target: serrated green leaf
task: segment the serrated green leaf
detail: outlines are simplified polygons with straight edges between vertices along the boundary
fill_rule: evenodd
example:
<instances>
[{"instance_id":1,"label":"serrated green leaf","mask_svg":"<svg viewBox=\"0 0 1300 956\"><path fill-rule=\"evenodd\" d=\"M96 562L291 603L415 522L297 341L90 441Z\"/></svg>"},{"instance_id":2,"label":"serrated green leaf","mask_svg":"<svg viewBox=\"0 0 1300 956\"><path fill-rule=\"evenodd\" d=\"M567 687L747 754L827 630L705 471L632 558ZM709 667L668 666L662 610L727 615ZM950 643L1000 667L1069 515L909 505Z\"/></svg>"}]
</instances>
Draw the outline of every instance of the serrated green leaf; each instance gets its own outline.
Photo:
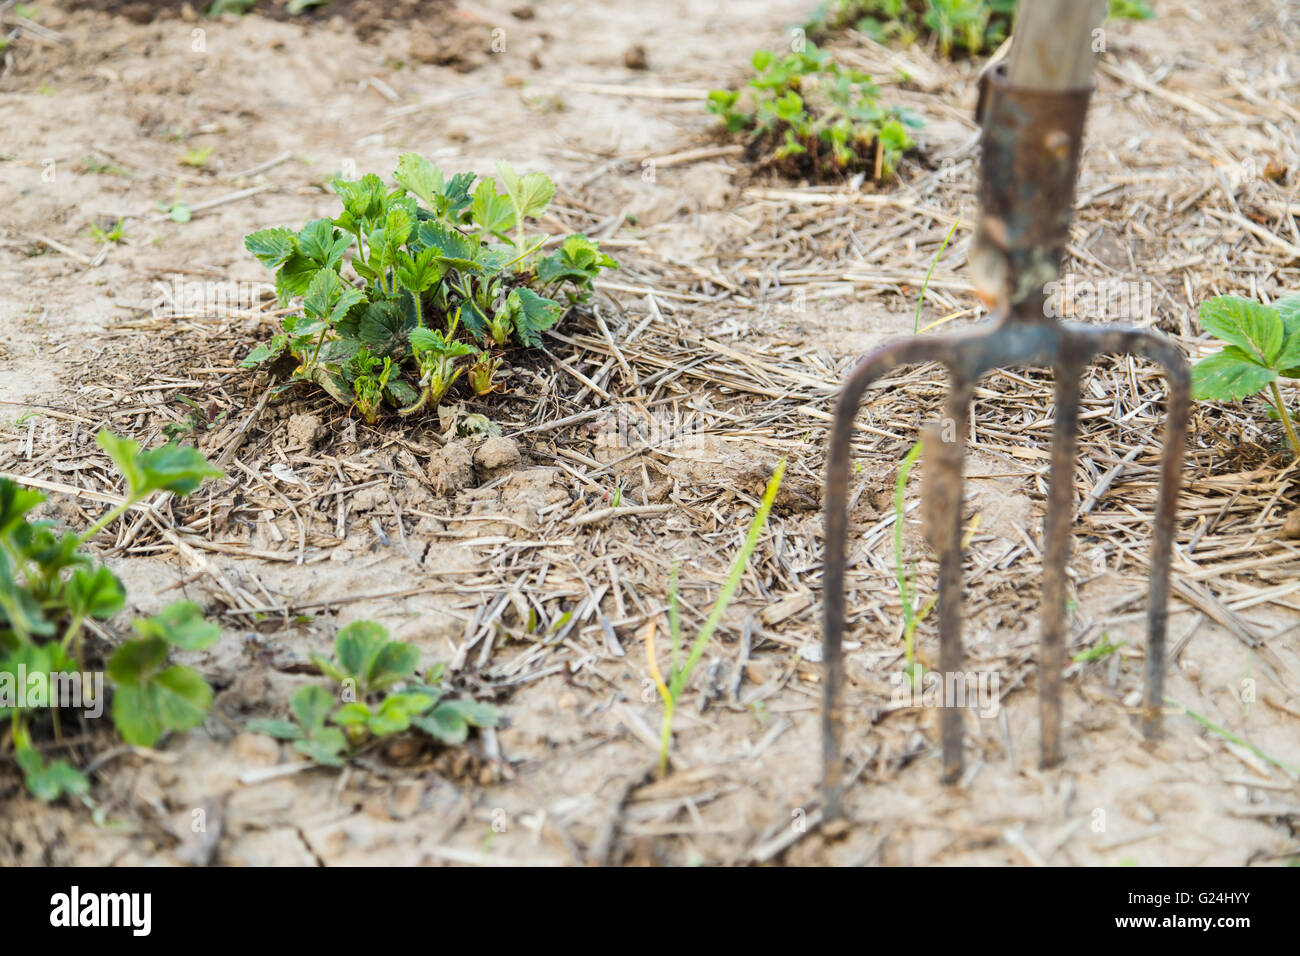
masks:
<instances>
[{"instance_id":1,"label":"serrated green leaf","mask_svg":"<svg viewBox=\"0 0 1300 956\"><path fill-rule=\"evenodd\" d=\"M333 221L327 217L309 222L297 235L297 244L299 253L311 260L320 268L334 271L341 262L346 250L352 243L352 237L343 234L335 228Z\"/></svg>"},{"instance_id":2,"label":"serrated green leaf","mask_svg":"<svg viewBox=\"0 0 1300 956\"><path fill-rule=\"evenodd\" d=\"M433 698L420 693L390 694L370 716L366 727L377 736L386 736L405 731L410 728L412 718L429 709L435 703Z\"/></svg>"},{"instance_id":3,"label":"serrated green leaf","mask_svg":"<svg viewBox=\"0 0 1300 956\"><path fill-rule=\"evenodd\" d=\"M45 496L39 492L25 488L6 478L0 478L0 536L8 535L25 522L25 516L33 509L45 501Z\"/></svg>"},{"instance_id":4,"label":"serrated green leaf","mask_svg":"<svg viewBox=\"0 0 1300 956\"><path fill-rule=\"evenodd\" d=\"M412 719L411 724L443 743L454 746L463 744L468 737L469 725L463 713L456 709L449 707L449 702L444 701L425 714Z\"/></svg>"},{"instance_id":5,"label":"serrated green leaf","mask_svg":"<svg viewBox=\"0 0 1300 956\"><path fill-rule=\"evenodd\" d=\"M205 479L223 477L224 473L213 465L194 447L169 443L138 455L138 461L143 477L143 484L139 493L146 494L156 490L166 490L182 496L187 495L198 489Z\"/></svg>"},{"instance_id":6,"label":"serrated green leaf","mask_svg":"<svg viewBox=\"0 0 1300 956\"><path fill-rule=\"evenodd\" d=\"M309 685L301 688L295 693L291 701L291 709L299 723L309 731L324 725L335 700L334 695L327 689L318 685Z\"/></svg>"},{"instance_id":7,"label":"serrated green leaf","mask_svg":"<svg viewBox=\"0 0 1300 956\"><path fill-rule=\"evenodd\" d=\"M370 707L363 702L356 701L345 704L337 709L330 718L331 722L342 727L356 727L365 726L370 719L372 713Z\"/></svg>"},{"instance_id":8,"label":"serrated green leaf","mask_svg":"<svg viewBox=\"0 0 1300 956\"><path fill-rule=\"evenodd\" d=\"M526 287L519 286L512 290L504 307L509 309L517 338L524 345L535 348L541 346L541 333L555 326L559 321L563 313L561 306L552 300L542 297Z\"/></svg>"},{"instance_id":9,"label":"serrated green leaf","mask_svg":"<svg viewBox=\"0 0 1300 956\"><path fill-rule=\"evenodd\" d=\"M65 596L69 609L75 615L106 620L121 610L125 603L125 592L120 582L108 568L101 565L93 570L77 569L66 584Z\"/></svg>"},{"instance_id":10,"label":"serrated green leaf","mask_svg":"<svg viewBox=\"0 0 1300 956\"><path fill-rule=\"evenodd\" d=\"M220 627L216 624L205 620L201 608L193 601L179 601L170 605L151 617L136 619L132 626L141 638L161 640L172 646L185 650L204 650L220 637Z\"/></svg>"},{"instance_id":11,"label":"serrated green leaf","mask_svg":"<svg viewBox=\"0 0 1300 956\"><path fill-rule=\"evenodd\" d=\"M413 646L399 641L388 641L372 659L365 675L367 686L372 689L380 689L407 677L414 673L419 661L419 650Z\"/></svg>"},{"instance_id":12,"label":"serrated green leaf","mask_svg":"<svg viewBox=\"0 0 1300 956\"><path fill-rule=\"evenodd\" d=\"M295 252L278 270L275 277L275 283L279 304L285 306L291 298L305 294L312 280L320 269L318 264L306 256Z\"/></svg>"},{"instance_id":13,"label":"serrated green leaf","mask_svg":"<svg viewBox=\"0 0 1300 956\"><path fill-rule=\"evenodd\" d=\"M507 241L514 242L506 233L516 226L517 218L509 196L497 194L495 182L490 176L479 181L474 191L471 206L471 215L474 223L482 233L490 234Z\"/></svg>"},{"instance_id":14,"label":"serrated green leaf","mask_svg":"<svg viewBox=\"0 0 1300 956\"><path fill-rule=\"evenodd\" d=\"M1277 310L1238 296L1219 296L1202 304L1199 311L1200 323L1215 336L1241 349L1248 359L1265 366L1270 366L1277 357L1282 345L1284 333L1282 320Z\"/></svg>"},{"instance_id":15,"label":"serrated green leaf","mask_svg":"<svg viewBox=\"0 0 1300 956\"><path fill-rule=\"evenodd\" d=\"M403 300L388 300L369 303L360 313L357 336L377 357L391 356L403 351L408 343L410 334L417 324L410 296L406 295Z\"/></svg>"},{"instance_id":16,"label":"serrated green leaf","mask_svg":"<svg viewBox=\"0 0 1300 956\"><path fill-rule=\"evenodd\" d=\"M1250 354L1235 346L1229 345L1222 351L1200 361L1192 369L1192 395L1198 400L1237 400L1257 393L1277 378L1277 372L1258 364Z\"/></svg>"},{"instance_id":17,"label":"serrated green leaf","mask_svg":"<svg viewBox=\"0 0 1300 956\"><path fill-rule=\"evenodd\" d=\"M306 740L295 741L294 746L296 750L318 763L329 766L342 766L344 762L342 755L347 750L347 743L344 734L337 728L320 728L313 736Z\"/></svg>"},{"instance_id":18,"label":"serrated green leaf","mask_svg":"<svg viewBox=\"0 0 1300 956\"><path fill-rule=\"evenodd\" d=\"M542 172L532 172L520 177L510 165L504 162L498 162L497 169L502 185L514 208L517 217L521 220L525 217L536 219L543 215L555 193L555 184Z\"/></svg>"},{"instance_id":19,"label":"serrated green leaf","mask_svg":"<svg viewBox=\"0 0 1300 956\"><path fill-rule=\"evenodd\" d=\"M107 674L117 684L126 684L137 683L143 680L152 672L158 669L166 660L168 652L168 644L160 637L153 637L128 640L121 644L110 657L107 666Z\"/></svg>"},{"instance_id":20,"label":"serrated green leaf","mask_svg":"<svg viewBox=\"0 0 1300 956\"><path fill-rule=\"evenodd\" d=\"M276 227L257 231L246 236L244 241L245 247L252 254L267 268L275 269L287 261L297 250L297 239L292 231L284 227Z\"/></svg>"},{"instance_id":21,"label":"serrated green leaf","mask_svg":"<svg viewBox=\"0 0 1300 956\"><path fill-rule=\"evenodd\" d=\"M406 153L399 156L397 169L394 175L394 180L432 209L436 207L444 189L445 181L444 175L440 169L428 160L416 153Z\"/></svg>"},{"instance_id":22,"label":"serrated green leaf","mask_svg":"<svg viewBox=\"0 0 1300 956\"><path fill-rule=\"evenodd\" d=\"M340 666L349 676L364 678L370 671L372 665L382 649L389 641L388 630L381 625L371 620L357 620L341 629L336 636L335 647L336 656Z\"/></svg>"}]
</instances>

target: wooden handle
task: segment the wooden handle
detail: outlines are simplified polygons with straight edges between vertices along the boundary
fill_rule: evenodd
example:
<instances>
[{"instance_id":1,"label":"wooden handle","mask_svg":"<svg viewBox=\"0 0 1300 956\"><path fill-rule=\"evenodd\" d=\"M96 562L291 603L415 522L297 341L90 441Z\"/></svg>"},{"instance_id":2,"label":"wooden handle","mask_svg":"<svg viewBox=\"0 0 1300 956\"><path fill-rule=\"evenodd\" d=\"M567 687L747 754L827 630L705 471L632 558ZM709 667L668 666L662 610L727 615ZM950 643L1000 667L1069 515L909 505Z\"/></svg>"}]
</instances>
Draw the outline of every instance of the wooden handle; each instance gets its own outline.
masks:
<instances>
[{"instance_id":1,"label":"wooden handle","mask_svg":"<svg viewBox=\"0 0 1300 956\"><path fill-rule=\"evenodd\" d=\"M1008 80L1013 86L1051 90L1080 88L1090 84L1094 65L1093 32L1104 21L1108 8L1107 0L1020 0L1008 65Z\"/></svg>"}]
</instances>

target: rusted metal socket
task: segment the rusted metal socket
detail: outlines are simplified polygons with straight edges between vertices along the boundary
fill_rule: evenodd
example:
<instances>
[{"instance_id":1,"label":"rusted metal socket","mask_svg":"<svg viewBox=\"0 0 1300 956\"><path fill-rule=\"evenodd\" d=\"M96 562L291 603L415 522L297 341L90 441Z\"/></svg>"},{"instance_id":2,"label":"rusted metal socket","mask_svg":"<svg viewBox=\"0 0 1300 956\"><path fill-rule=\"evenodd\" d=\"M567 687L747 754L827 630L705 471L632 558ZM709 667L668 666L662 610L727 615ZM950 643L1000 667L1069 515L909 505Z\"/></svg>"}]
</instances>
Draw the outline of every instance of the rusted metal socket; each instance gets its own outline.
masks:
<instances>
[{"instance_id":1,"label":"rusted metal socket","mask_svg":"<svg viewBox=\"0 0 1300 956\"><path fill-rule=\"evenodd\" d=\"M1014 309L1019 305L1040 303L1045 286L1058 277L1068 241L1087 110L1092 88L1055 91L1019 88L1007 82L1004 62L983 74L977 117L982 123L982 169L978 192L981 208L971 258L982 274L975 278L986 304L1011 306L1018 319L1033 319L1035 309Z\"/></svg>"}]
</instances>

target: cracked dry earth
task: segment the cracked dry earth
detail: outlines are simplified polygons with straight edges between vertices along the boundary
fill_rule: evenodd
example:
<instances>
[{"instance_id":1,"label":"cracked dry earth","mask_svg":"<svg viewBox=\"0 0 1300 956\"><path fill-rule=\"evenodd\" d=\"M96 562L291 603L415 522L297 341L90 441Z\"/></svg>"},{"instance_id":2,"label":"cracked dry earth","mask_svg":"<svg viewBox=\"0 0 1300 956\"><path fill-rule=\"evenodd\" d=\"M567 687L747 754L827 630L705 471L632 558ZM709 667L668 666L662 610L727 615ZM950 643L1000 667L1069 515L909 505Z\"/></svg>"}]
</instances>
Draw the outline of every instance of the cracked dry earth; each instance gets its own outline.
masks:
<instances>
[{"instance_id":1,"label":"cracked dry earth","mask_svg":"<svg viewBox=\"0 0 1300 956\"><path fill-rule=\"evenodd\" d=\"M893 702L901 649L884 526L904 437L938 402L932 380L895 420L873 419L854 534L863 557L854 608L847 736L859 774L845 801L853 823L833 836L798 825L816 813L819 770L820 471L833 386L860 351L911 330L915 288L936 247L905 236L911 287L831 281L797 313L771 303L763 264L747 277L717 251L742 244L761 218L744 171L725 152L647 172L643 160L711 145L710 122L693 93L741 78L750 54L807 13L804 2L699 3L541 2L522 20L511 3L459 4L455 34L489 52L493 29L505 30L505 50L441 66L411 48L441 34L438 20L358 38L345 19L134 20L44 3L40 21L59 37L13 50L0 81L0 286L0 471L110 491L89 437L101 422L149 441L184 411L178 396L210 396L230 415L200 443L215 455L260 396L233 364L270 330L257 310L158 321L149 306L174 275L255 283L264 278L240 243L249 230L328 214L333 203L320 184L340 167L388 174L400 152L417 150L447 168L489 171L498 159L549 173L560 187L551 229L586 228L623 262L587 315L547 344L556 362L512 369L497 404L482 409L511 440L443 446L438 419L399 430L367 429L315 396L297 394L264 410L229 476L257 503L177 503L176 526L203 519L209 544L175 545L151 532L108 555L138 614L187 594L224 626L220 642L189 659L218 691L212 718L150 751L129 751L100 729L70 745L92 774L106 826L81 807L37 803L9 763L0 764L0 862L294 865L751 863L1185 865L1284 861L1297 852L1295 778L1175 712L1159 745L1144 745L1130 710L1142 670L1141 563L1120 555L1103 574L1079 576L1076 640L1102 620L1121 652L1069 670L1065 766L1037 770L1035 574L1043 499L1024 462L977 450L968 464L970 508L982 516L974 562L1020 551L1020 563L971 587L971 668L1004 674L998 716L967 720L968 776L954 789L938 784L937 713ZM280 716L341 624L374 617L432 661L447 661L464 691L501 707L503 726L458 750L432 751L400 740L341 771L300 767L289 747L240 729L250 717ZM1275 637L1267 661L1220 623L1176 602L1170 637L1190 636L1169 677L1169 695L1291 766L1300 765L1300 674L1292 603L1259 605L1251 622ZM778 456L791 458L789 482L741 593L705 656L676 724L674 773L650 777L660 710L648 678L642 629L666 607L669 567L679 558L688 625L708 609ZM1115 57L1180 64L1180 84L1208 87L1235 50L1206 32L1198 4L1169 2L1157 23L1117 26ZM921 142L928 155L956 157L957 188L971 191L973 64L927 61L936 113ZM558 423L614 404L605 399L657 401L708 426L664 455L625 456L613 415ZM1187 118L1161 100L1155 112L1103 77L1095 136L1159 137ZM859 249L897 224L869 203L848 212ZM585 523L575 519L607 506L613 479L644 513ZM90 223L126 217L127 241L103 251L88 238ZM157 205L181 194L194 206L248 190L177 225ZM1097 149L1084 164L1083 194L1123 160ZM80 523L96 503L52 494L51 516ZM1254 51L1295 71L1295 57L1275 30ZM1223 15L1241 30L1275 6L1252 0ZM214 147L204 169L177 165L189 148ZM629 98L602 87L630 82L661 93ZM1246 707L1236 689L1250 677L1264 690ZM540 637L530 619L572 622ZM777 365L797 371L771 386L764 377ZM935 652L933 630L921 629L922 655ZM963 241L946 267L961 278Z\"/></svg>"}]
</instances>

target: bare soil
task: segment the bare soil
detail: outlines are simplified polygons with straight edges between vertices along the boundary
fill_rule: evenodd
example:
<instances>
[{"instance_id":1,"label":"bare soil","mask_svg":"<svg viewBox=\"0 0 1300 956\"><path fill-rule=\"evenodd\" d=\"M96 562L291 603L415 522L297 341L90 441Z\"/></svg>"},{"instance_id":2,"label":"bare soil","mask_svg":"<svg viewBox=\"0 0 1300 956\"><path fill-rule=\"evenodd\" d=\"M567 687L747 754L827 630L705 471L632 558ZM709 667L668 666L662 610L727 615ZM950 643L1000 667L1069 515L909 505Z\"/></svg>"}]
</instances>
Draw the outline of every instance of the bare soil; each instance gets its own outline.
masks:
<instances>
[{"instance_id":1,"label":"bare soil","mask_svg":"<svg viewBox=\"0 0 1300 956\"><path fill-rule=\"evenodd\" d=\"M0 55L0 385L0 471L57 486L47 513L80 526L116 486L92 439L101 424L152 443L198 399L212 420L187 436L215 458L233 447L227 476L191 499L124 522L103 553L130 590L128 611L104 630L108 648L129 617L188 595L224 626L220 642L190 659L218 690L212 719L150 751L118 747L109 728L86 725L51 747L90 767L105 826L84 809L30 798L12 761L0 760L0 863L277 865L529 863L1236 865L1282 863L1298 854L1296 774L1258 755L1300 768L1300 553L1279 531L1300 496L1275 423L1198 408L1180 520L1165 737L1144 743L1133 712L1144 660L1144 581L1161 397L1159 378L1128 361L1103 362L1088 383L1077 500L1116 475L1076 526L1071 653L1107 637L1120 651L1067 672L1065 765L1038 769L1035 654L1050 377L1023 369L991 376L976 398L967 497L973 525L967 587L969 669L1000 676L997 715L967 718L967 777L955 788L938 784L938 710L896 699L903 660L890 524L896 464L943 399L941 371L919 368L881 387L857 434L848 701L851 824L830 834L814 826L820 778L821 483L828 416L837 384L861 352L912 330L918 286L953 218L964 220L925 300L921 322L963 328L976 319L964 269L975 169L974 64L840 41L930 121L897 183L825 190L753 176L715 141L698 93L743 78L750 55L809 12L799 0L723 3L563 2L458 4L399 29L363 29L360 0L300 18L130 18L43 2L37 20L54 35L24 36ZM370 427L309 391L257 408L264 386L236 364L276 324L266 301L160 312L175 289L266 281L241 242L247 231L331 213L326 181L340 168L386 175L409 149L452 169L541 168L560 185L546 228L596 234L620 261L591 310L562 324L542 355L507 370L504 394L460 404L495 421L521 452L456 473L443 418ZM1278 2L1245 0L1228 8L1170 0L1155 23L1113 25L1099 83L1081 184L1073 270L1157 281L1151 323L1197 354L1194 303L1232 289L1277 295L1300 288L1293 255L1216 213L1235 215L1297 245L1293 172L1278 181L1246 173L1246 159L1297 164L1294 95L1298 25ZM463 692L501 706L505 724L456 751L391 745L340 771L297 766L291 749L241 729L251 717L280 716L341 624L371 616L450 669ZM677 715L673 773L652 778L659 713L643 645L647 621L663 623L671 565L679 561L688 630L708 612L774 463L789 458L787 485L758 554ZM905 537L924 596L934 584L911 487ZM127 239L100 245L89 227L122 219ZM1251 744L1245 748L1182 714L1185 706ZM182 197L197 213L175 224L159 208ZM937 654L932 622L918 636L922 660ZM631 511L589 522L618 493ZM665 421L678 437L647 447ZM179 160L211 145L205 166ZM430 52L452 36L452 61Z\"/></svg>"}]
</instances>

